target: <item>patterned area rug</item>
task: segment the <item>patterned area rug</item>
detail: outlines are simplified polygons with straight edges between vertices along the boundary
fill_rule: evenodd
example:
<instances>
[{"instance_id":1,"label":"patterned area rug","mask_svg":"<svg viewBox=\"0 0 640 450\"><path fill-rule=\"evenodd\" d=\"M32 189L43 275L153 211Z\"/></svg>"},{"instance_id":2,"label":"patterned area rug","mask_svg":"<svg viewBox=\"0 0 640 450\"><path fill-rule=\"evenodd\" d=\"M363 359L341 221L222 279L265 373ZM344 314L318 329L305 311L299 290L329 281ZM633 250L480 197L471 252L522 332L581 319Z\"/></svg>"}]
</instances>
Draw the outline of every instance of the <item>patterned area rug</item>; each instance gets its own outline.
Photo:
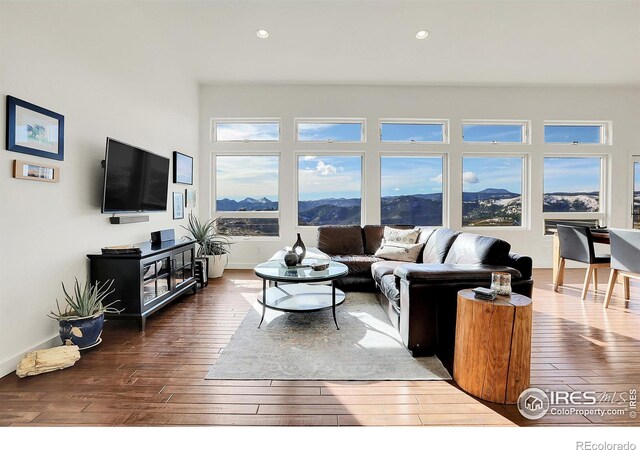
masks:
<instances>
[{"instance_id":1,"label":"patterned area rug","mask_svg":"<svg viewBox=\"0 0 640 450\"><path fill-rule=\"evenodd\" d=\"M268 309L261 329L257 328L261 314L261 306L256 302L253 310L249 312L216 363L205 379L348 380L448 380L452 378L437 357L413 358L403 345L399 334L392 325L377 300L375 294L361 293L348 293L345 302L336 309L340 330L336 330L331 310L303 314L297 313L282 313Z\"/></svg>"}]
</instances>

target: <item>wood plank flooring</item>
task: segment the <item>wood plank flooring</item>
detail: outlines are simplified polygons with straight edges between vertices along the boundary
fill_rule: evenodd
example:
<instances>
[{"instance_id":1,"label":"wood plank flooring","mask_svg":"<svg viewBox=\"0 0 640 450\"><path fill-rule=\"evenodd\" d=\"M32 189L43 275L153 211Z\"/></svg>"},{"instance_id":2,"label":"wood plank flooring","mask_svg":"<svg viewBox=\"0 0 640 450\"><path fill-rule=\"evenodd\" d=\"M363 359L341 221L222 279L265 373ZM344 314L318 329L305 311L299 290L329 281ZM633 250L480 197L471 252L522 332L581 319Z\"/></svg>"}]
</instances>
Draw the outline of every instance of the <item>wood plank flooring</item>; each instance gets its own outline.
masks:
<instances>
[{"instance_id":1,"label":"wood plank flooring","mask_svg":"<svg viewBox=\"0 0 640 450\"><path fill-rule=\"evenodd\" d=\"M640 425L639 421L628 416L546 416L537 422L523 419L515 406L504 406L480 401L458 389L454 382L438 381L338 382L259 380L253 381L205 380L204 376L223 350L254 301L262 283L249 270L227 270L223 278L211 281L208 288L186 297L148 319L146 332L140 334L133 322L108 321L100 347L84 353L74 368L21 380L11 373L0 380L0 426L51 426L74 425L130 426L153 425L298 425L341 426L364 425L521 425ZM552 291L550 270L535 270L535 281L532 350L532 386L553 390L593 390L599 392L619 392L640 387L640 285L632 283L631 302L622 299L622 286L618 286L609 309L602 310L604 291L589 295L584 303L580 299L583 270L567 270L565 286L557 294ZM606 287L606 271L600 271L600 287Z\"/></svg>"}]
</instances>

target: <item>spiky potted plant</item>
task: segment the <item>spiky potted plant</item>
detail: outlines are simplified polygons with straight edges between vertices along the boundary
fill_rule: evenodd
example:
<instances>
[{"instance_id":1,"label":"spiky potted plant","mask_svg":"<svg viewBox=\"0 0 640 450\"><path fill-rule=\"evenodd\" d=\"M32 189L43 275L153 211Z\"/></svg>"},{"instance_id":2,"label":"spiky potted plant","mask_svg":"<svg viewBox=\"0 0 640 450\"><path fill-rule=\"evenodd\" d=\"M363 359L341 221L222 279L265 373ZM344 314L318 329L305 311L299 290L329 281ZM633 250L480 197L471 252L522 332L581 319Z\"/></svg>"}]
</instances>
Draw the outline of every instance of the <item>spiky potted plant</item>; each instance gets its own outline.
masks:
<instances>
[{"instance_id":1,"label":"spiky potted plant","mask_svg":"<svg viewBox=\"0 0 640 450\"><path fill-rule=\"evenodd\" d=\"M62 282L62 286L66 303L62 309L58 300L56 298L57 312L50 311L49 317L59 322L59 333L64 345L77 345L80 350L98 345L101 341L100 337L104 326L104 313L117 313L121 311L112 306L119 301L119 299L105 305L104 300L115 291L112 289L113 279L103 283L80 283L76 277L71 296Z\"/></svg>"},{"instance_id":2,"label":"spiky potted plant","mask_svg":"<svg viewBox=\"0 0 640 450\"><path fill-rule=\"evenodd\" d=\"M217 278L223 275L224 270L228 263L228 258L230 242L227 238L216 234L216 225L218 218L210 219L205 222L201 222L197 217L190 213L188 219L188 226L181 226L189 232L198 245L197 257L207 258L208 278Z\"/></svg>"}]
</instances>

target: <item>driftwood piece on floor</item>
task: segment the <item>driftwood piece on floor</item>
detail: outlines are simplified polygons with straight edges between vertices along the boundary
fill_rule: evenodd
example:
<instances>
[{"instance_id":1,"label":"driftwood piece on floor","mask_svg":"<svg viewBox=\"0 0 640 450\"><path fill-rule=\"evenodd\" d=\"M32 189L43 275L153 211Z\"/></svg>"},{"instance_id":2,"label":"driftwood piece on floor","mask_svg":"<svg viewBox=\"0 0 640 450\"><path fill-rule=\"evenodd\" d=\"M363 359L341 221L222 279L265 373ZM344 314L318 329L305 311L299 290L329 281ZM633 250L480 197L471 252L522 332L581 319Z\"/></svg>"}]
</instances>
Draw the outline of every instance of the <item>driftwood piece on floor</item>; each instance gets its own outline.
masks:
<instances>
[{"instance_id":1,"label":"driftwood piece on floor","mask_svg":"<svg viewBox=\"0 0 640 450\"><path fill-rule=\"evenodd\" d=\"M66 345L48 349L35 351L27 353L19 363L16 370L16 375L21 378L28 376L36 375L66 368L74 365L76 361L80 359L80 354L78 346L72 345Z\"/></svg>"}]
</instances>

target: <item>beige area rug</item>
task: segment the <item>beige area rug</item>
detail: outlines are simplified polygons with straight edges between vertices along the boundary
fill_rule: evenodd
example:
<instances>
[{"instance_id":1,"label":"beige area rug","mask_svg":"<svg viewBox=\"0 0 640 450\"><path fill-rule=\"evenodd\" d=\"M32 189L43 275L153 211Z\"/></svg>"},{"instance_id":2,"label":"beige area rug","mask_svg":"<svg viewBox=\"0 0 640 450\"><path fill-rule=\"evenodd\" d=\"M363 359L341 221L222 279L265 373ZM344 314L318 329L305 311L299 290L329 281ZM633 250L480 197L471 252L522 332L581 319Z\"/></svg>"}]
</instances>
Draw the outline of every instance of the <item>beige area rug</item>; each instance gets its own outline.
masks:
<instances>
[{"instance_id":1,"label":"beige area rug","mask_svg":"<svg viewBox=\"0 0 640 450\"><path fill-rule=\"evenodd\" d=\"M400 335L392 325L377 300L375 294L363 293L348 293L345 302L336 308L340 330L336 330L331 310L309 313L283 313L267 309L265 320L261 328L257 329L261 315L261 307L256 301L255 306L247 315L216 363L205 378L208 379L334 380L450 380L451 376L436 357L413 358L407 349L403 346Z\"/></svg>"}]
</instances>

